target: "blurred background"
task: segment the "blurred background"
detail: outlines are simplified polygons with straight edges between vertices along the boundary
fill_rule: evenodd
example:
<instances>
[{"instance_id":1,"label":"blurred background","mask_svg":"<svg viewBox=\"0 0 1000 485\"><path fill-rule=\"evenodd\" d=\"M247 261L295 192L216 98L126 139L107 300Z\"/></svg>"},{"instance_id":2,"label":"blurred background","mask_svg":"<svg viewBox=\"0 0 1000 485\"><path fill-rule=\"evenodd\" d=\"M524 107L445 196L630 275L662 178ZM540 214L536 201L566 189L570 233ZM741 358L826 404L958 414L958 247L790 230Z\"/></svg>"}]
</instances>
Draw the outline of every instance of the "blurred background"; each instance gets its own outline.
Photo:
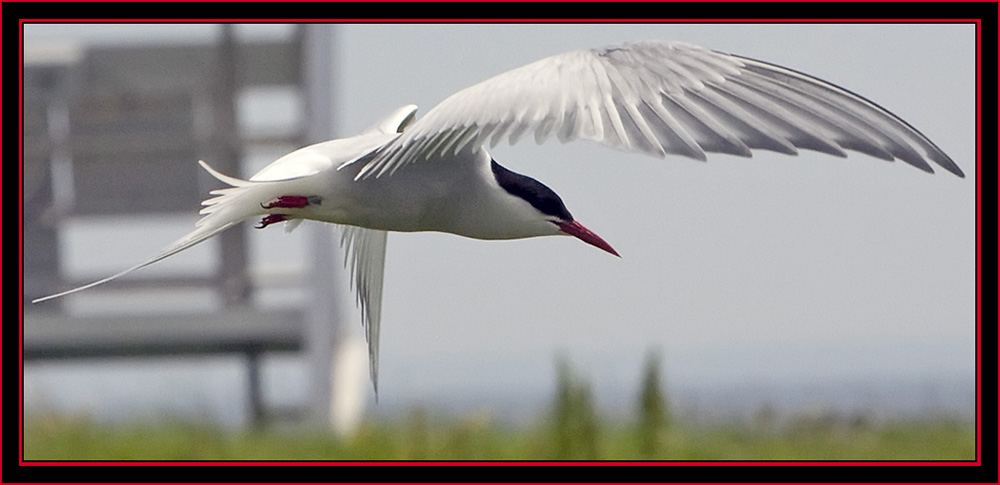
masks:
<instances>
[{"instance_id":1,"label":"blurred background","mask_svg":"<svg viewBox=\"0 0 1000 485\"><path fill-rule=\"evenodd\" d=\"M658 355L659 379L675 410L703 418L743 416L761 411L860 413L877 416L976 415L976 26L949 24L339 24L25 24L24 29L24 413L80 414L109 423L154 417L190 417L237 428L264 421L319 423L342 434L419 406L444 416L486 415L511 424L535 420L555 396L561 361L588 383L595 407L611 417L633 413L649 356ZM617 259L567 237L487 243L443 234L394 234L389 237L384 293L379 398L371 391L360 319L344 276L335 228L308 222L292 233L246 225L114 283L35 306L29 300L107 276L144 259L192 228L201 202L218 184L195 164L201 158L223 172L245 178L283 154L311 142L352 135L405 103L420 105L419 116L449 94L498 73L562 51L644 39L680 40L794 68L864 95L912 124L951 156L967 174L965 180L851 153L845 160L806 151L796 157L757 152L752 159L715 155L706 162L623 154L588 143L500 146L492 151L497 162L542 181L558 192L576 217L611 243L624 257Z\"/></svg>"}]
</instances>

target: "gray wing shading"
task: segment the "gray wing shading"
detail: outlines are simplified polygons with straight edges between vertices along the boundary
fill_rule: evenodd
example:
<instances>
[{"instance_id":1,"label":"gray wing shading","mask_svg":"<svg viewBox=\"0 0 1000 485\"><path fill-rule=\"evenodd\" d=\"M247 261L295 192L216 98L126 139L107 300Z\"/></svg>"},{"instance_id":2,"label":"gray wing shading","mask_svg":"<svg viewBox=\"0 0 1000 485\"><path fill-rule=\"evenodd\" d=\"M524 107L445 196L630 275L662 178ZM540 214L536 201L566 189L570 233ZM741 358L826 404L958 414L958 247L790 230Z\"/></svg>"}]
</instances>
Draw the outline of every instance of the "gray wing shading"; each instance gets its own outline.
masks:
<instances>
[{"instance_id":1,"label":"gray wing shading","mask_svg":"<svg viewBox=\"0 0 1000 485\"><path fill-rule=\"evenodd\" d=\"M383 280L387 237L388 232L353 226L341 226L342 230L341 244L345 254L345 266L350 270L352 286L356 296L356 301L362 311L362 318L369 350L370 372L376 399L378 394L378 360Z\"/></svg>"},{"instance_id":2,"label":"gray wing shading","mask_svg":"<svg viewBox=\"0 0 1000 485\"><path fill-rule=\"evenodd\" d=\"M852 92L806 74L764 62L675 42L641 42L600 49L571 51L517 68L455 93L408 126L402 135L382 149L359 174L358 178L390 174L404 165L432 158L447 158L464 150L478 150L487 143L491 146L506 138L512 144L530 134L539 144L554 136L562 142L585 138L625 151L643 153L661 157L672 153L704 161L709 151L749 157L756 148L794 155L801 148L843 157L848 149L886 160L899 159L922 170L932 172L931 162L958 176L964 176L959 167L924 135L884 108Z\"/></svg>"}]
</instances>

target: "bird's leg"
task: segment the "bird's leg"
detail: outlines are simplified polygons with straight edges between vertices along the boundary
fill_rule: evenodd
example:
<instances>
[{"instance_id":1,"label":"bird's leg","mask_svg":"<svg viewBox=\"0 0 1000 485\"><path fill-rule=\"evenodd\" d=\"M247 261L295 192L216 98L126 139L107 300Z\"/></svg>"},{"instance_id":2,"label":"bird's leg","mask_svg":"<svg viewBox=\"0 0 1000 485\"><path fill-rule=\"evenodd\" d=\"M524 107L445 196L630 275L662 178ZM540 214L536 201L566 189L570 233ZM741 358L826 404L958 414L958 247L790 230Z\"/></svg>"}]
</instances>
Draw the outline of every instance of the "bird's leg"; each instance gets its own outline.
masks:
<instances>
[{"instance_id":1,"label":"bird's leg","mask_svg":"<svg viewBox=\"0 0 1000 485\"><path fill-rule=\"evenodd\" d=\"M310 205L320 205L322 198L317 196L283 195L267 203L260 203L261 209L286 208L300 209ZM263 217L259 224L254 228L262 229L271 224L288 220L289 215L277 213L278 214L269 214Z\"/></svg>"},{"instance_id":2,"label":"bird's leg","mask_svg":"<svg viewBox=\"0 0 1000 485\"><path fill-rule=\"evenodd\" d=\"M260 204L262 208L266 209L277 208L303 208L310 204L318 205L321 201L320 196L310 196L284 195L286 196L281 196L265 204Z\"/></svg>"},{"instance_id":3,"label":"bird's leg","mask_svg":"<svg viewBox=\"0 0 1000 485\"><path fill-rule=\"evenodd\" d=\"M288 215L280 214L270 214L263 217L259 224L254 228L262 229L273 223L281 222L287 220Z\"/></svg>"}]
</instances>

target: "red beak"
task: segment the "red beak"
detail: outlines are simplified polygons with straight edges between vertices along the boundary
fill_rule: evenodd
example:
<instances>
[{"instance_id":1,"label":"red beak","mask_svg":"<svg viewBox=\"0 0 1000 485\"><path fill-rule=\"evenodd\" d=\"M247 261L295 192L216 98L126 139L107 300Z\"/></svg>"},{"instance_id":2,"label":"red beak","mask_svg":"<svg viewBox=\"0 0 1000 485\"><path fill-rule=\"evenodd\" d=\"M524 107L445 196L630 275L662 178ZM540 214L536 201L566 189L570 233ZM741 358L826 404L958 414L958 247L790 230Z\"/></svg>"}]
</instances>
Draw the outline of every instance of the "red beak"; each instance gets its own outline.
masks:
<instances>
[{"instance_id":1,"label":"red beak","mask_svg":"<svg viewBox=\"0 0 1000 485\"><path fill-rule=\"evenodd\" d=\"M587 243L619 257L621 257L609 244L600 237L575 220L567 223L564 222L556 223L562 232L575 237Z\"/></svg>"}]
</instances>

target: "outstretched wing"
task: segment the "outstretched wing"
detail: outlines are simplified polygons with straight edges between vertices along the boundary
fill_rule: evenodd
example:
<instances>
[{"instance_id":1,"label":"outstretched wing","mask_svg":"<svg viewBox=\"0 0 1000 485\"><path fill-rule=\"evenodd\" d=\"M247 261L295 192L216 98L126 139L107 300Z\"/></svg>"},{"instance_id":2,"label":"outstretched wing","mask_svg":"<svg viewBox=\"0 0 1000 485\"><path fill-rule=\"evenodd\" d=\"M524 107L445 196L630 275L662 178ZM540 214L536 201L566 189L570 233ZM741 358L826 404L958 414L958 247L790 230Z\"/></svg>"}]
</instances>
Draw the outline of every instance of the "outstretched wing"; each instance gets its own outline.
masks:
<instances>
[{"instance_id":1,"label":"outstretched wing","mask_svg":"<svg viewBox=\"0 0 1000 485\"><path fill-rule=\"evenodd\" d=\"M677 154L705 161L707 151L748 156L757 148L795 155L800 148L846 157L845 150L859 151L886 160L898 159L930 173L932 162L959 176L964 176L959 167L924 135L884 108L847 90L799 72L768 63L675 42L641 42L600 49L574 51L550 57L507 72L453 94L408 127L401 136L385 146L359 174L358 178L388 174L410 163L496 144L506 137L512 144L530 133L539 144L554 136L562 142L578 139L593 140L621 150L661 156Z\"/></svg>"}]
</instances>

